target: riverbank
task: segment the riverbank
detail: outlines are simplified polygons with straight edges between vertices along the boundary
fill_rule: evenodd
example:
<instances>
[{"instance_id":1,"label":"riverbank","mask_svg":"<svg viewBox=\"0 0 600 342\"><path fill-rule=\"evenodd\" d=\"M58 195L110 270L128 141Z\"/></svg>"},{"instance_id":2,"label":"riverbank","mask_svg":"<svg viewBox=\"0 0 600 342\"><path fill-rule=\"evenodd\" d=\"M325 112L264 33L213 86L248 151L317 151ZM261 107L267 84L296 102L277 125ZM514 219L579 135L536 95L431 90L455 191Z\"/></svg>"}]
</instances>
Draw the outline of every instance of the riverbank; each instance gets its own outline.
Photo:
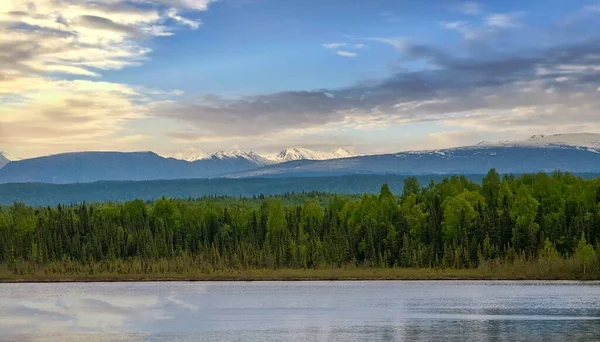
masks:
<instances>
[{"instance_id":1,"label":"riverbank","mask_svg":"<svg viewBox=\"0 0 600 342\"><path fill-rule=\"evenodd\" d=\"M112 273L84 274L51 274L40 272L25 274L15 274L5 269L0 271L0 283L49 282L124 282L169 281L323 281L380 280L600 280L600 273L568 272L564 270L546 270L531 267L525 268L503 268L497 269L439 269L423 268L417 269L395 268L351 268L329 269L264 269L217 271L208 273L198 272L145 274L141 273L130 273L126 274Z\"/></svg>"}]
</instances>

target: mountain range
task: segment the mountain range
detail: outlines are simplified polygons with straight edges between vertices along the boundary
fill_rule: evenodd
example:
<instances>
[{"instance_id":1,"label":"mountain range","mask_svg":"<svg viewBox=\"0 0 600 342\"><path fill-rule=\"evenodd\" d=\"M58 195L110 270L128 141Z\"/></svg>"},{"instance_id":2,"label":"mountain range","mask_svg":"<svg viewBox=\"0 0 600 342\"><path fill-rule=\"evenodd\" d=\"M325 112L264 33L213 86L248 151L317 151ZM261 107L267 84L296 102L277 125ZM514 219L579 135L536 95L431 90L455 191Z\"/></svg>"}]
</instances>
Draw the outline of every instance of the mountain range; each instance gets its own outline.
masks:
<instances>
[{"instance_id":1,"label":"mountain range","mask_svg":"<svg viewBox=\"0 0 600 342\"><path fill-rule=\"evenodd\" d=\"M196 146L187 146L165 157L192 162L202 160L217 159L240 158L249 160L260 166L275 164L291 161L302 160L323 160L345 158L357 156L353 153L341 148L328 152L316 151L301 147L297 147L287 148L277 153L264 155L260 155L254 152L241 150L221 151L210 154Z\"/></svg>"},{"instance_id":2,"label":"mountain range","mask_svg":"<svg viewBox=\"0 0 600 342\"><path fill-rule=\"evenodd\" d=\"M414 175L467 173L472 174L483 174L493 167L502 173L524 173L559 170L577 173L600 173L600 134L580 133L579 134L537 135L522 141L484 142L471 146L434 150L402 152L391 154L357 156L343 149L327 152L319 152L299 147L285 149L278 153L269 155L261 155L248 151L222 151L209 154L196 147L187 148L165 157L152 152L89 152L67 153L9 162L0 169L0 183L22 183L35 182L60 184L71 183L85 183L99 181L129 181L210 178L261 178L366 174L391 174ZM0 165L7 158L1 157Z\"/></svg>"}]
</instances>

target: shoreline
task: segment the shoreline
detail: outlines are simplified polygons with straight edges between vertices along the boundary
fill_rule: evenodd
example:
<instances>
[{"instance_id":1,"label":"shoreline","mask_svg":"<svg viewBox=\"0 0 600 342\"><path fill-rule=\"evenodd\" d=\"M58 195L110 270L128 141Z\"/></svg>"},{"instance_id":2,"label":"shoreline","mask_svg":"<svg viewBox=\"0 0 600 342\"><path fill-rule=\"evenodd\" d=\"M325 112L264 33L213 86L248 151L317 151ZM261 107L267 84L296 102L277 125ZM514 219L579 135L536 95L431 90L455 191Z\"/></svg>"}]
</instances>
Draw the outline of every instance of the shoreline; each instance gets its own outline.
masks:
<instances>
[{"instance_id":1,"label":"shoreline","mask_svg":"<svg viewBox=\"0 0 600 342\"><path fill-rule=\"evenodd\" d=\"M17 275L0 272L0 284L31 283L106 283L119 282L123 283L138 282L217 282L221 281L238 282L283 281L297 282L318 281L458 281L600 281L600 274L563 274L550 272L533 274L529 272L499 270L457 269L431 269L427 268L417 269L359 269L293 269L228 271L207 273L195 273L133 274L118 274L114 273L86 274L31 274Z\"/></svg>"}]
</instances>

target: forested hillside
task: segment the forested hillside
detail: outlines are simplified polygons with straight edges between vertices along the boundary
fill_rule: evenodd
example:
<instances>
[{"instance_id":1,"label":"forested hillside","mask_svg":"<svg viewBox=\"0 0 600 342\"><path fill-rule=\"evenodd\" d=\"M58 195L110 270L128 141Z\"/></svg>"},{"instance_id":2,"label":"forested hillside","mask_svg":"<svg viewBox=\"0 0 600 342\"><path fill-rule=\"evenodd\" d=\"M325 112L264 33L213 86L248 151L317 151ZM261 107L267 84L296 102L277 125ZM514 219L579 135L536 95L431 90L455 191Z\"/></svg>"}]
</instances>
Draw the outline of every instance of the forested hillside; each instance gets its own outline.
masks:
<instances>
[{"instance_id":1,"label":"forested hillside","mask_svg":"<svg viewBox=\"0 0 600 342\"><path fill-rule=\"evenodd\" d=\"M59 204L71 205L85 202L130 201L136 199L151 200L158 199L164 196L170 198L197 198L207 196L253 197L263 195L278 195L286 193L296 193L317 191L335 194L353 194L378 193L382 183L388 184L392 191L398 193L402 191L403 181L407 176L395 175L350 175L352 176L289 178L261 179L203 179L124 182L118 181L89 183L67 184L21 183L9 184L0 184L0 205L9 205L15 202L20 202L34 206L53 206ZM425 184L433 179L439 181L445 177L441 175L432 175L428 176L418 176L419 181ZM480 183L484 175L467 175L469 179Z\"/></svg>"},{"instance_id":2,"label":"forested hillside","mask_svg":"<svg viewBox=\"0 0 600 342\"><path fill-rule=\"evenodd\" d=\"M139 200L124 203L47 207L33 207L17 204L0 208L0 265L17 274L37 272L69 274L103 272L115 274L181 272L249 269L370 267L453 268L499 267L516 263L535 263L536 269L595 277L599 272L596 253L600 248L600 179L585 179L562 173L502 177L492 169L479 185L462 176L454 176L435 183L420 185L417 178L409 177L404 180L404 191L396 196L383 184L380 193L353 197L311 193L300 195L247 199L225 198L207 198L198 200L162 199L150 202Z\"/></svg>"}]
</instances>

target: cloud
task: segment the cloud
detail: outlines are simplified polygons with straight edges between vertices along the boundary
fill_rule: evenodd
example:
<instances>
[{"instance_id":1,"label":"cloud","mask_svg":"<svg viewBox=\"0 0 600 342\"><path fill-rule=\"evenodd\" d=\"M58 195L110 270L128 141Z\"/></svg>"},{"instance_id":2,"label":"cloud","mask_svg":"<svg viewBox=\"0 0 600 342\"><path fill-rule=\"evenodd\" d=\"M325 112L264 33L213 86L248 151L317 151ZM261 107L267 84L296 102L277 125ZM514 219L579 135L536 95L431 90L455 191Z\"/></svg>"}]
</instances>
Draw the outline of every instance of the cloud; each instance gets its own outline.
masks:
<instances>
[{"instance_id":1,"label":"cloud","mask_svg":"<svg viewBox=\"0 0 600 342\"><path fill-rule=\"evenodd\" d=\"M345 57L355 57L359 55L357 53L343 50L339 50L338 52L337 50L337 55Z\"/></svg>"},{"instance_id":2,"label":"cloud","mask_svg":"<svg viewBox=\"0 0 600 342\"><path fill-rule=\"evenodd\" d=\"M201 11L206 11L211 3L218 1L219 0L153 0L155 1L149 0L154 3L163 4L175 7L184 8Z\"/></svg>"},{"instance_id":3,"label":"cloud","mask_svg":"<svg viewBox=\"0 0 600 342\"><path fill-rule=\"evenodd\" d=\"M339 56L352 58L358 56L357 50L361 50L367 48L366 44L359 44L339 43L326 43L322 44L323 48L328 49L333 49L337 50L336 53Z\"/></svg>"},{"instance_id":4,"label":"cloud","mask_svg":"<svg viewBox=\"0 0 600 342\"><path fill-rule=\"evenodd\" d=\"M466 21L462 20L449 22L443 21L440 24L443 28L456 31L462 34L465 40L473 42L478 41L483 42L488 41L509 31L516 28L522 27L520 20L524 15L524 12L514 12L512 13L496 13L487 15L482 18L482 22L470 21Z\"/></svg>"},{"instance_id":5,"label":"cloud","mask_svg":"<svg viewBox=\"0 0 600 342\"><path fill-rule=\"evenodd\" d=\"M167 16L171 19L176 21L177 22L187 26L192 29L195 30L199 28L201 24L201 22L197 20L193 20L185 18L179 15L177 9L172 8L167 11Z\"/></svg>"},{"instance_id":6,"label":"cloud","mask_svg":"<svg viewBox=\"0 0 600 342\"><path fill-rule=\"evenodd\" d=\"M144 35L140 29L121 24L116 23L109 19L101 17L90 15L83 15L78 18L79 24L85 27L94 29L107 30L116 32L121 33L135 37L143 37Z\"/></svg>"},{"instance_id":7,"label":"cloud","mask_svg":"<svg viewBox=\"0 0 600 342\"><path fill-rule=\"evenodd\" d=\"M476 41L484 41L489 40L500 33L500 29L496 27L495 28L491 28L487 26L477 26L470 23L466 21L456 21L452 22L441 22L440 25L444 28L449 30L453 30L458 32L462 35L464 39L471 42Z\"/></svg>"},{"instance_id":8,"label":"cloud","mask_svg":"<svg viewBox=\"0 0 600 342\"><path fill-rule=\"evenodd\" d=\"M453 22L442 22L441 24L444 28L456 30L460 30L468 26L468 23L464 21L455 21Z\"/></svg>"},{"instance_id":9,"label":"cloud","mask_svg":"<svg viewBox=\"0 0 600 342\"><path fill-rule=\"evenodd\" d=\"M44 0L0 1L0 103L0 113L3 128L1 144L17 149L23 156L51 151L57 146L83 149L94 145L94 141L105 141L96 145L112 146L118 142L122 143L116 148L123 148L125 144L145 139L146 135L124 128L130 121L143 119L151 105L164 96L155 91L100 80L104 71L120 69L145 63L151 51L148 42L152 37L172 35L182 25L196 30L200 24L199 20L186 18L196 11L205 11L212 1L202 0L159 1L155 0L134 1L122 0L99 1L93 0L67 1Z\"/></svg>"},{"instance_id":10,"label":"cloud","mask_svg":"<svg viewBox=\"0 0 600 342\"><path fill-rule=\"evenodd\" d=\"M363 49L367 47L365 44L358 44L338 43L327 43L321 45L326 49L336 49L343 48L350 49L354 49L358 50Z\"/></svg>"},{"instance_id":11,"label":"cloud","mask_svg":"<svg viewBox=\"0 0 600 342\"><path fill-rule=\"evenodd\" d=\"M600 41L597 39L558 45L548 48L519 49L491 55L484 52L476 52L469 55L451 53L440 47L414 43L405 38L372 38L399 48L402 62L423 61L427 66L417 70L403 70L385 79L360 83L350 87L335 89L325 89L303 92L285 92L238 98L215 98L169 104L154 111L154 115L181 121L194 127L193 131L209 139L223 140L244 137L268 137L283 131L299 134L324 128L334 130L371 130L394 126L433 122L455 129L514 132L545 131L553 127L559 131L563 128L598 127L597 114L600 110L600 99L597 95L600 84Z\"/></svg>"},{"instance_id":12,"label":"cloud","mask_svg":"<svg viewBox=\"0 0 600 342\"><path fill-rule=\"evenodd\" d=\"M523 16L523 12L516 12L512 13L504 13L502 14L498 13L489 15L485 17L485 22L487 26L501 28L515 28L521 26L519 19Z\"/></svg>"},{"instance_id":13,"label":"cloud","mask_svg":"<svg viewBox=\"0 0 600 342\"><path fill-rule=\"evenodd\" d=\"M349 44L343 43L327 43L322 46L326 49L336 49L338 48L347 46Z\"/></svg>"},{"instance_id":14,"label":"cloud","mask_svg":"<svg viewBox=\"0 0 600 342\"><path fill-rule=\"evenodd\" d=\"M142 118L147 109L144 96L128 86L105 82L76 80L72 81L48 81L44 83L39 82L32 84L23 83L23 94L27 100L6 104L0 108L0 115L4 127L3 142L10 146L21 144L24 140L29 145L34 148L60 144L89 145L95 141L108 138L120 131L123 123L132 120Z\"/></svg>"},{"instance_id":15,"label":"cloud","mask_svg":"<svg viewBox=\"0 0 600 342\"><path fill-rule=\"evenodd\" d=\"M400 51L402 51L407 44L409 40L407 37L374 37L372 38L365 38L365 40L368 40L383 43L390 45Z\"/></svg>"},{"instance_id":16,"label":"cloud","mask_svg":"<svg viewBox=\"0 0 600 342\"><path fill-rule=\"evenodd\" d=\"M600 38L595 30L578 36L558 26L541 39L531 40L522 12L485 13L479 4L462 7L462 12L473 17L440 23L441 27L459 32L464 41L454 46L429 44L406 37L375 37L322 44L323 48L344 57L355 57L368 46L356 42L388 44L398 52L393 71L381 79L361 81L346 87L300 91L284 91L251 96L223 97L210 95L180 99L181 93L143 88L102 80L103 72L143 64L149 57L152 37L172 35L182 29L197 29L202 24L196 15L208 9L213 0L149 0L71 1L36 0L0 2L0 114L2 120L2 148L18 146L18 155L24 156L74 149L127 149L132 146L162 146L166 137L180 141L201 141L216 145L280 145L281 141L299 144L308 140L319 146L332 146L344 140L374 146L386 129L409 130L419 125L436 125L446 132L435 137L437 143L475 139L478 135L458 132L511 133L552 132L600 129L598 122L600 81ZM593 28L595 11L589 10L588 17ZM569 39L558 39L562 31Z\"/></svg>"}]
</instances>

